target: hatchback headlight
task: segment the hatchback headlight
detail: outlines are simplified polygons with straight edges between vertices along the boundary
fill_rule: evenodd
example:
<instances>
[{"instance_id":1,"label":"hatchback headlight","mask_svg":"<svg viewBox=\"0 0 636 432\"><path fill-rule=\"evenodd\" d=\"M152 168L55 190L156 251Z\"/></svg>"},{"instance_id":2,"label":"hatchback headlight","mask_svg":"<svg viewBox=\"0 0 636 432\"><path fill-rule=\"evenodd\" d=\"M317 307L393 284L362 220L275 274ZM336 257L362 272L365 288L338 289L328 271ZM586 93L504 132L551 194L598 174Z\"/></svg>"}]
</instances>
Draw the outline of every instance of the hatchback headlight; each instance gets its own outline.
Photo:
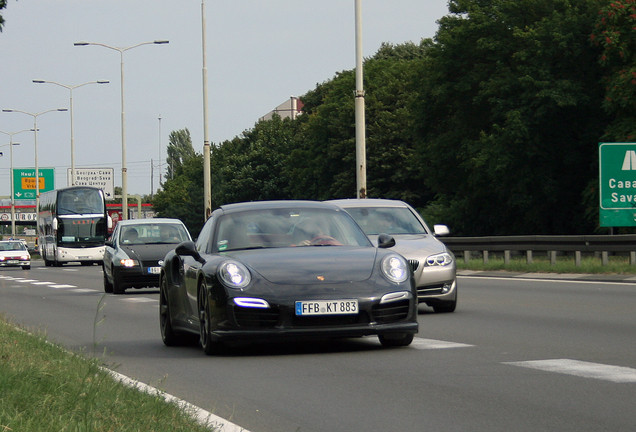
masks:
<instances>
[{"instance_id":1,"label":"hatchback headlight","mask_svg":"<svg viewBox=\"0 0 636 432\"><path fill-rule=\"evenodd\" d=\"M251 276L248 269L242 264L236 261L224 261L219 268L219 275L221 279L228 287L232 288L241 289L247 286L251 280Z\"/></svg>"},{"instance_id":2,"label":"hatchback headlight","mask_svg":"<svg viewBox=\"0 0 636 432\"><path fill-rule=\"evenodd\" d=\"M129 268L138 265L136 260L132 259L121 259L120 262L121 266Z\"/></svg>"},{"instance_id":3,"label":"hatchback headlight","mask_svg":"<svg viewBox=\"0 0 636 432\"><path fill-rule=\"evenodd\" d=\"M382 259L381 263L381 267L383 275L390 281L394 283L400 283L404 282L408 278L410 270L407 263L405 259L397 255L388 255Z\"/></svg>"},{"instance_id":4,"label":"hatchback headlight","mask_svg":"<svg viewBox=\"0 0 636 432\"><path fill-rule=\"evenodd\" d=\"M450 265L453 261L452 256L448 253L445 252L440 254L432 255L426 258L426 266L446 266Z\"/></svg>"}]
</instances>

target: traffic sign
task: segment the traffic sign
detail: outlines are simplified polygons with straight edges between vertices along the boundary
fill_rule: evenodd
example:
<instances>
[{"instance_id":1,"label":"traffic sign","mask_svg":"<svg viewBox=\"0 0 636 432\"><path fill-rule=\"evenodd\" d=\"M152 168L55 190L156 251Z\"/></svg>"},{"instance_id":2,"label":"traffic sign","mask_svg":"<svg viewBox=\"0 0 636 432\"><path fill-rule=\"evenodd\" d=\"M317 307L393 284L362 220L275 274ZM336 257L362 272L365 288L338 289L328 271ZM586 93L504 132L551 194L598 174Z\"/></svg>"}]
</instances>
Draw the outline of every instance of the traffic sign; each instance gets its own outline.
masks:
<instances>
[{"instance_id":1,"label":"traffic sign","mask_svg":"<svg viewBox=\"0 0 636 432\"><path fill-rule=\"evenodd\" d=\"M636 143L599 143L599 164L600 226L607 227L619 227L636 226Z\"/></svg>"},{"instance_id":2,"label":"traffic sign","mask_svg":"<svg viewBox=\"0 0 636 432\"><path fill-rule=\"evenodd\" d=\"M97 187L103 190L106 200L114 199L114 168L75 168L75 182L72 181L72 175L71 170L69 167L67 174L68 185Z\"/></svg>"},{"instance_id":3,"label":"traffic sign","mask_svg":"<svg viewBox=\"0 0 636 432\"><path fill-rule=\"evenodd\" d=\"M35 168L13 168L14 190L14 200L36 200L36 189ZM41 193L55 189L55 172L54 168L42 168L38 168L39 173L38 177L39 183L39 192Z\"/></svg>"}]
</instances>

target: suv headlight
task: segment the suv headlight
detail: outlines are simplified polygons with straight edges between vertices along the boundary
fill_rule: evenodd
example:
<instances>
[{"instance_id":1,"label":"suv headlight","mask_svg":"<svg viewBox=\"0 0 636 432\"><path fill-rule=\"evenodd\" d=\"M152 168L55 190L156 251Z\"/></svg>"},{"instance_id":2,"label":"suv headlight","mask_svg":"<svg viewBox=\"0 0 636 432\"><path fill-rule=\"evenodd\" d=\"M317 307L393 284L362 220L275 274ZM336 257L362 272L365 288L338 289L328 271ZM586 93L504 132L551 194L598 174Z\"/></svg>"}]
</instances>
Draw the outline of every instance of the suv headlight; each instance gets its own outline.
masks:
<instances>
[{"instance_id":1,"label":"suv headlight","mask_svg":"<svg viewBox=\"0 0 636 432\"><path fill-rule=\"evenodd\" d=\"M218 272L221 279L227 287L238 289L241 289L247 286L251 280L251 276L248 269L242 264L236 261L225 261L220 266Z\"/></svg>"},{"instance_id":2,"label":"suv headlight","mask_svg":"<svg viewBox=\"0 0 636 432\"><path fill-rule=\"evenodd\" d=\"M381 262L381 267L383 275L390 281L394 283L401 283L408 279L410 269L405 259L400 256L392 254L384 257Z\"/></svg>"},{"instance_id":3,"label":"suv headlight","mask_svg":"<svg viewBox=\"0 0 636 432\"><path fill-rule=\"evenodd\" d=\"M444 253L428 256L425 261L427 266L446 266L450 265L453 261L452 256L448 253L444 252Z\"/></svg>"}]
</instances>

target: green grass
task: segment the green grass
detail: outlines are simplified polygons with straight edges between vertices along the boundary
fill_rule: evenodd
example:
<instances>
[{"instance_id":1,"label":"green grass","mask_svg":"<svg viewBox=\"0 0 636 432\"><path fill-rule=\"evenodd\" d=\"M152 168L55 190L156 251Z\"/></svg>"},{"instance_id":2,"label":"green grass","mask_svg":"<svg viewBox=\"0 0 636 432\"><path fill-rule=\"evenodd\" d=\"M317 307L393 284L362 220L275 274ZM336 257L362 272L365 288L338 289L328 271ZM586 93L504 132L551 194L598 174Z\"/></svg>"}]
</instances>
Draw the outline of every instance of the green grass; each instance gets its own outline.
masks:
<instances>
[{"instance_id":1,"label":"green grass","mask_svg":"<svg viewBox=\"0 0 636 432\"><path fill-rule=\"evenodd\" d=\"M539 256L535 252L531 264L527 264L525 256L512 257L509 263L505 265L503 256L496 256L490 255L487 263L483 264L483 258L472 257L467 264L461 255L457 255L457 266L459 270L494 271L503 271L537 273L610 274L615 274L636 275L636 266L632 266L629 261L629 257L623 256L610 256L607 265L602 265L600 257L582 257L580 266L576 266L574 257L570 256L559 256L556 261L556 264L552 265L547 255Z\"/></svg>"},{"instance_id":2,"label":"green grass","mask_svg":"<svg viewBox=\"0 0 636 432\"><path fill-rule=\"evenodd\" d=\"M173 403L166 402L163 397L142 392L118 382L107 372L100 367L100 361L71 353L58 346L47 342L43 335L28 333L14 326L4 317L0 315L0 431L42 432L83 431L164 431L168 432L187 431L208 431L212 430L198 423L182 408Z\"/></svg>"}]
</instances>

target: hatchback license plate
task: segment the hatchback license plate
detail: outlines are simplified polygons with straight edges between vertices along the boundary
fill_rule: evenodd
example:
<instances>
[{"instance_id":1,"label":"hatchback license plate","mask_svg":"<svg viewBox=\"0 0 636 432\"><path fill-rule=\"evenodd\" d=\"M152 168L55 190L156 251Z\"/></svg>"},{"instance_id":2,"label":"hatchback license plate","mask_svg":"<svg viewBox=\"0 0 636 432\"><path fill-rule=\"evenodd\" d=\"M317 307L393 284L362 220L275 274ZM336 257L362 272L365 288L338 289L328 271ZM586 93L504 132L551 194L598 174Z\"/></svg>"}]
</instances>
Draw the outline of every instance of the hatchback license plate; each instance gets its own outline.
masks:
<instances>
[{"instance_id":1,"label":"hatchback license plate","mask_svg":"<svg viewBox=\"0 0 636 432\"><path fill-rule=\"evenodd\" d=\"M358 314L358 299L348 299L346 300L332 300L324 301L326 300L312 301L299 301L295 302L296 316L314 315L333 315Z\"/></svg>"},{"instance_id":2,"label":"hatchback license plate","mask_svg":"<svg viewBox=\"0 0 636 432\"><path fill-rule=\"evenodd\" d=\"M151 274L160 274L161 267L148 267L148 273Z\"/></svg>"}]
</instances>

